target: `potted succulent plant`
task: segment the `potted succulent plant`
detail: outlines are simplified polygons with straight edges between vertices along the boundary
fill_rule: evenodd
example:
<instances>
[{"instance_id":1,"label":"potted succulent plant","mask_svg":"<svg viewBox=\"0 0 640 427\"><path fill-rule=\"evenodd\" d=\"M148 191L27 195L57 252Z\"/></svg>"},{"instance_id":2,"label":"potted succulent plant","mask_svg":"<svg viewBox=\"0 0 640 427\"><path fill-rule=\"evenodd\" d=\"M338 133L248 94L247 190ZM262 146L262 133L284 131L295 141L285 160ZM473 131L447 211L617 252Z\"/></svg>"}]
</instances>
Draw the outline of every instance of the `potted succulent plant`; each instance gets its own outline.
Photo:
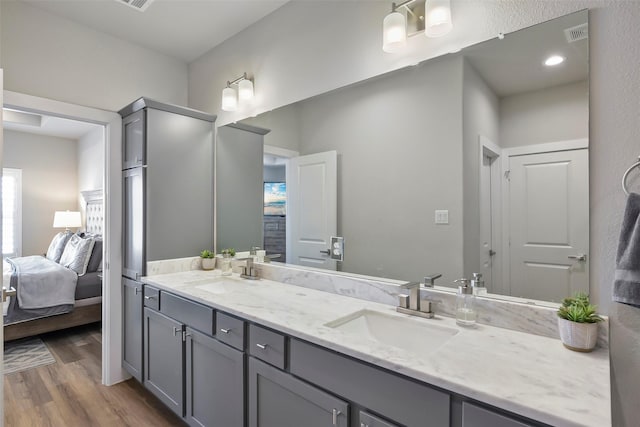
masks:
<instances>
[{"instance_id":1,"label":"potted succulent plant","mask_svg":"<svg viewBox=\"0 0 640 427\"><path fill-rule=\"evenodd\" d=\"M213 270L215 267L216 263L215 254L213 251L207 250L203 250L200 254L201 259L202 263L202 269L205 270Z\"/></svg>"},{"instance_id":2,"label":"potted succulent plant","mask_svg":"<svg viewBox=\"0 0 640 427\"><path fill-rule=\"evenodd\" d=\"M596 312L596 306L590 304L588 295L579 292L575 297L564 299L561 306L558 311L558 325L561 340L564 346L572 350L582 352L589 352L594 349L597 341L598 331L598 327L597 323L603 320Z\"/></svg>"}]
</instances>

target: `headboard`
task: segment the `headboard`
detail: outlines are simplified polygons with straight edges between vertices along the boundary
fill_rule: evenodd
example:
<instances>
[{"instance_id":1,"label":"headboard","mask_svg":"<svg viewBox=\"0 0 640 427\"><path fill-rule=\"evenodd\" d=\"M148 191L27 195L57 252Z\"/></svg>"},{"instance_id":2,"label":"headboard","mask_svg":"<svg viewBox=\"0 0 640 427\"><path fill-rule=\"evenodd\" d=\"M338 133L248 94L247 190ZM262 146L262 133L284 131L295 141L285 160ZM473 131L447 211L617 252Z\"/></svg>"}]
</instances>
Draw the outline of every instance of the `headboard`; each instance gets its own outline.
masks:
<instances>
[{"instance_id":1,"label":"headboard","mask_svg":"<svg viewBox=\"0 0 640 427\"><path fill-rule=\"evenodd\" d=\"M104 213L103 202L103 189L98 190L82 191L81 193L86 203L85 216L85 232L93 234L103 234Z\"/></svg>"}]
</instances>

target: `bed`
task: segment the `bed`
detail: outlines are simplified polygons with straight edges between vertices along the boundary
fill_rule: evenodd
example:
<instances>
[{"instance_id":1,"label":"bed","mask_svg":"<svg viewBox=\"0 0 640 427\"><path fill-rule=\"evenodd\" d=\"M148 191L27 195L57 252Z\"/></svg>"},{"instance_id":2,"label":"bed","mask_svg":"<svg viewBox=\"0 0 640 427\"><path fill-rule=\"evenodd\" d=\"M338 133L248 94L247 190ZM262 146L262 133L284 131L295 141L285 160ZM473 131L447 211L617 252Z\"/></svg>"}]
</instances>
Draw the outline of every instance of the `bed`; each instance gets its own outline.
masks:
<instances>
[{"instance_id":1,"label":"bed","mask_svg":"<svg viewBox=\"0 0 640 427\"><path fill-rule=\"evenodd\" d=\"M102 316L102 253L103 201L102 190L81 192L86 204L86 220L85 229L78 233L58 233L45 256L31 256L3 260L3 285L5 289L12 288L16 290L3 304L4 341L8 341L39 334L100 321Z\"/></svg>"}]
</instances>

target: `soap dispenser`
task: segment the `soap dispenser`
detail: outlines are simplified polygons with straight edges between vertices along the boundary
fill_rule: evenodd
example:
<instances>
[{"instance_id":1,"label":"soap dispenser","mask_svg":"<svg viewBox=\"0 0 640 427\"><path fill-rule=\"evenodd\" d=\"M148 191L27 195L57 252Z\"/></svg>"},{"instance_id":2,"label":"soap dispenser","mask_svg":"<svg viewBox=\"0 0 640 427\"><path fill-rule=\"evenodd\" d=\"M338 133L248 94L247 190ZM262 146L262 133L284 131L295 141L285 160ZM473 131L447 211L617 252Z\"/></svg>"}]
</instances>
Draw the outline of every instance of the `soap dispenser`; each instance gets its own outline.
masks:
<instances>
[{"instance_id":1,"label":"soap dispenser","mask_svg":"<svg viewBox=\"0 0 640 427\"><path fill-rule=\"evenodd\" d=\"M461 326L474 326L477 318L477 313L475 307L475 296L473 292L473 289L470 285L470 279L459 279L453 282L455 283L459 283L456 304L456 323Z\"/></svg>"},{"instance_id":2,"label":"soap dispenser","mask_svg":"<svg viewBox=\"0 0 640 427\"><path fill-rule=\"evenodd\" d=\"M474 295L478 296L482 296L486 295L487 291L485 286L485 282L484 282L482 273L473 273L473 278L471 281L471 286L473 290Z\"/></svg>"}]
</instances>

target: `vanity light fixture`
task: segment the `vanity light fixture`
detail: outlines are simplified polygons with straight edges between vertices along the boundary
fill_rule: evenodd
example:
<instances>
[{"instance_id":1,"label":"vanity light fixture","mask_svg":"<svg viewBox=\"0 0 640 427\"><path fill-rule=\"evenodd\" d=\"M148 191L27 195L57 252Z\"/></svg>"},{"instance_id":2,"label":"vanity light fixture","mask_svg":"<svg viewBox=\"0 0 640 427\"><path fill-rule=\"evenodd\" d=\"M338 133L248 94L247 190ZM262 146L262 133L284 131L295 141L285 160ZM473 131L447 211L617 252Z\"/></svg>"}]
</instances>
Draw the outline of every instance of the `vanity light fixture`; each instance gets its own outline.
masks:
<instances>
[{"instance_id":1,"label":"vanity light fixture","mask_svg":"<svg viewBox=\"0 0 640 427\"><path fill-rule=\"evenodd\" d=\"M438 37L443 36L450 32L453 28L451 15L450 0L407 0L398 4L392 2L392 11L383 19L383 51L391 53L399 51L406 46L406 41L408 37L423 32L428 37Z\"/></svg>"},{"instance_id":2,"label":"vanity light fixture","mask_svg":"<svg viewBox=\"0 0 640 427\"><path fill-rule=\"evenodd\" d=\"M249 101L254 97L254 88L253 81L247 77L247 73L243 73L243 75L231 81L227 81L227 85L222 92L222 103L221 108L225 111L236 111L239 105L239 103ZM236 90L232 85L237 85L239 90Z\"/></svg>"},{"instance_id":3,"label":"vanity light fixture","mask_svg":"<svg viewBox=\"0 0 640 427\"><path fill-rule=\"evenodd\" d=\"M564 62L565 58L559 55L552 55L547 58L543 63L547 66L553 66L558 65Z\"/></svg>"}]
</instances>

